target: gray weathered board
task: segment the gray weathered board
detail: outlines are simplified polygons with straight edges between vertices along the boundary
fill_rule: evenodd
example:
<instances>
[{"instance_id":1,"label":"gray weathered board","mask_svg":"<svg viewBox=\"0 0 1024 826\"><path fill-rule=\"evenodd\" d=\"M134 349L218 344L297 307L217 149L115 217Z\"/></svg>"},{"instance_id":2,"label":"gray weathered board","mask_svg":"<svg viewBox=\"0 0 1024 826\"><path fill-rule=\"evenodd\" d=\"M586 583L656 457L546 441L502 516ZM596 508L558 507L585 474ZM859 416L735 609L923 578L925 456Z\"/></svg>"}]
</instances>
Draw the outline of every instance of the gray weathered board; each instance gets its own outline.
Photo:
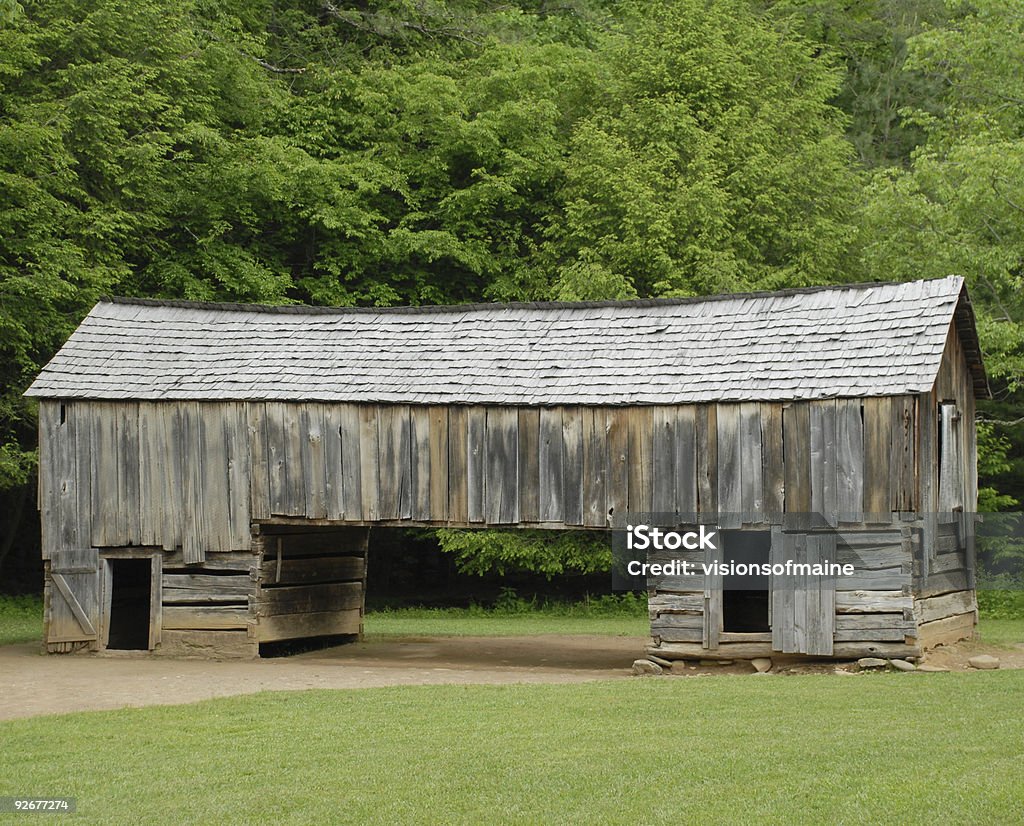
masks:
<instances>
[{"instance_id":1,"label":"gray weathered board","mask_svg":"<svg viewBox=\"0 0 1024 826\"><path fill-rule=\"evenodd\" d=\"M42 402L41 484L45 557L62 548L150 545L182 549L185 563L201 563L208 553L248 550L253 519L304 518L323 521L607 528L629 513L700 513L729 527L778 524L786 513L827 512L830 525L857 517L850 513L868 501L886 514L913 503L904 484L889 474L889 453L909 449L898 441L906 431L890 431L892 402L883 406L859 402L757 403L631 408L549 407L535 411L505 407L437 407L264 403L180 403ZM868 470L872 449L887 457L873 477ZM901 397L900 404L914 410L914 397ZM868 434L886 434L884 447Z\"/></svg>"}]
</instances>

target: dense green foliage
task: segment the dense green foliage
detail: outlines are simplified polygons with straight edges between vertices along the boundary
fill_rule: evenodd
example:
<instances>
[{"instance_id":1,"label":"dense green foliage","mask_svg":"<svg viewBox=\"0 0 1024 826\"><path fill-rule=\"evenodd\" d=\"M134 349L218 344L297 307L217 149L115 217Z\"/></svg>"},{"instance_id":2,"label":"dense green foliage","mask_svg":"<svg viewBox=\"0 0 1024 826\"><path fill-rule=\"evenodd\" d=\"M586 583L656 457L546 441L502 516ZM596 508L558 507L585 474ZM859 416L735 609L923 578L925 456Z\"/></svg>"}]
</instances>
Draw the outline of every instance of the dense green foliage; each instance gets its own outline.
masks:
<instances>
[{"instance_id":1,"label":"dense green foliage","mask_svg":"<svg viewBox=\"0 0 1024 826\"><path fill-rule=\"evenodd\" d=\"M0 723L0 793L77 796L77 817L88 823L446 823L679 823L881 823L896 819L905 824L1018 822L1024 799L1019 773L1024 750L1018 711L1024 699L1024 671L960 674L869 674L845 678L804 675L753 679L739 676L621 680L565 685L417 686L347 691L276 692L193 704L42 717ZM153 766L173 767L182 782L172 782Z\"/></svg>"},{"instance_id":2,"label":"dense green foliage","mask_svg":"<svg viewBox=\"0 0 1024 826\"><path fill-rule=\"evenodd\" d=\"M600 533L577 531L518 531L441 529L435 533L443 549L453 554L460 572L481 575L490 572L501 574L526 570L543 574L549 578L564 574L582 574L610 570L612 561L612 550L607 536Z\"/></svg>"},{"instance_id":3,"label":"dense green foliage","mask_svg":"<svg viewBox=\"0 0 1024 826\"><path fill-rule=\"evenodd\" d=\"M146 0L27 0L0 6L0 505L32 498L15 493L31 485L36 455L34 409L20 394L100 294L350 305L699 294L856 280L907 279L962 273L970 284L996 400L982 409L983 508L1008 508L1024 497L1024 160L1024 5L1021 1L859 0L852 2L641 0L376 0L369 2ZM575 564L546 552L551 569Z\"/></svg>"}]
</instances>

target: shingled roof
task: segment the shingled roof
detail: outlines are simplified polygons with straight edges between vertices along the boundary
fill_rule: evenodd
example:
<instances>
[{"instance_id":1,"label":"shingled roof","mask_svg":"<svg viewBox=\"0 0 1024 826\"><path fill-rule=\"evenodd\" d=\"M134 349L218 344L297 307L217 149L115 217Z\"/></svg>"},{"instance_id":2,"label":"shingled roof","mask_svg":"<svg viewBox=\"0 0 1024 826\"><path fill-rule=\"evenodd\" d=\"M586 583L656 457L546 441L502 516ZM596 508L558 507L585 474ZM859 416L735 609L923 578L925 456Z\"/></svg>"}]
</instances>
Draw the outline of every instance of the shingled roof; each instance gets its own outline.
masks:
<instances>
[{"instance_id":1,"label":"shingled roof","mask_svg":"<svg viewBox=\"0 0 1024 826\"><path fill-rule=\"evenodd\" d=\"M928 391L934 383L951 322L956 320L980 396L988 392L971 309L962 277L897 284L868 284L693 299L614 302L504 304L409 308L324 308L210 304L118 298L99 302L28 390L28 396L71 399L339 401L424 404L598 405L665 404L749 400L786 400L889 395Z\"/></svg>"}]
</instances>

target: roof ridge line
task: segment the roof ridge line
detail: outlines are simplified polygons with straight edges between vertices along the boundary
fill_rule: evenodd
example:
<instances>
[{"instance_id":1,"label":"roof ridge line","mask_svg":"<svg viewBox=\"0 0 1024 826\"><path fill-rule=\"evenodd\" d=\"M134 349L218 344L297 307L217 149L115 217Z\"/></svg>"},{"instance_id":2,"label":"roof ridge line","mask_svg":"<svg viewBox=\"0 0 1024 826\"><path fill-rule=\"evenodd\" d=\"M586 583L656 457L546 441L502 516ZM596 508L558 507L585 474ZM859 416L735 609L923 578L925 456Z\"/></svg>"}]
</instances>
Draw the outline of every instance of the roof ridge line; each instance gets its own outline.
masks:
<instances>
[{"instance_id":1,"label":"roof ridge line","mask_svg":"<svg viewBox=\"0 0 1024 826\"><path fill-rule=\"evenodd\" d=\"M719 294L715 295L669 298L620 299L581 301L483 302L460 304L430 305L405 305L378 307L289 304L276 305L229 302L208 302L184 299L163 299L116 296L101 296L98 303L221 311L293 314L328 315L357 314L424 314L450 312L493 311L508 309L527 309L550 310L677 306L682 306L728 300L791 296L833 291L864 290L872 288L915 284L961 277L951 275L938 278L905 282L897 281L877 281Z\"/></svg>"}]
</instances>

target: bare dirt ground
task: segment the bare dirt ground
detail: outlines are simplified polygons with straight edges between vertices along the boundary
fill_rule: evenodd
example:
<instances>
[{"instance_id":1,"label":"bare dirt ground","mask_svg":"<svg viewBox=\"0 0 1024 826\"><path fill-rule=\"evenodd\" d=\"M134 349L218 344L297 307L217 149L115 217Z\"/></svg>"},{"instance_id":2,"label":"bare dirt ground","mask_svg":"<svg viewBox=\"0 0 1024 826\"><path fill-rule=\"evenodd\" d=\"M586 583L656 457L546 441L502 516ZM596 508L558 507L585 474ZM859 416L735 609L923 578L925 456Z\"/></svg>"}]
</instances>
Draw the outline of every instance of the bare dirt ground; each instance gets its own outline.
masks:
<instances>
[{"instance_id":1,"label":"bare dirt ground","mask_svg":"<svg viewBox=\"0 0 1024 826\"><path fill-rule=\"evenodd\" d=\"M646 637L621 637L552 635L528 637L465 637L384 640L352 644L280 658L251 661L179 660L120 652L116 655L77 654L60 656L41 656L38 643L0 647L0 720L68 712L183 703L268 690L336 689L435 684L569 683L628 677L633 660L644 656ZM955 671L970 670L966 660L978 653L989 653L1000 658L1002 668L1024 668L1024 645L1015 649L997 648L972 641L938 648L927 654L923 662ZM738 661L731 665L678 664L671 673L687 676L753 673L749 662ZM834 662L778 662L770 674L829 673L850 669Z\"/></svg>"},{"instance_id":2,"label":"bare dirt ground","mask_svg":"<svg viewBox=\"0 0 1024 826\"><path fill-rule=\"evenodd\" d=\"M356 643L274 659L214 661L160 658L125 652L106 654L41 655L38 643L0 647L0 720L56 713L182 703L267 690L285 690L363 688L402 685L453 684L570 683L629 676L632 660L643 656L647 637L551 636L526 637L477 637L402 639Z\"/></svg>"}]
</instances>

